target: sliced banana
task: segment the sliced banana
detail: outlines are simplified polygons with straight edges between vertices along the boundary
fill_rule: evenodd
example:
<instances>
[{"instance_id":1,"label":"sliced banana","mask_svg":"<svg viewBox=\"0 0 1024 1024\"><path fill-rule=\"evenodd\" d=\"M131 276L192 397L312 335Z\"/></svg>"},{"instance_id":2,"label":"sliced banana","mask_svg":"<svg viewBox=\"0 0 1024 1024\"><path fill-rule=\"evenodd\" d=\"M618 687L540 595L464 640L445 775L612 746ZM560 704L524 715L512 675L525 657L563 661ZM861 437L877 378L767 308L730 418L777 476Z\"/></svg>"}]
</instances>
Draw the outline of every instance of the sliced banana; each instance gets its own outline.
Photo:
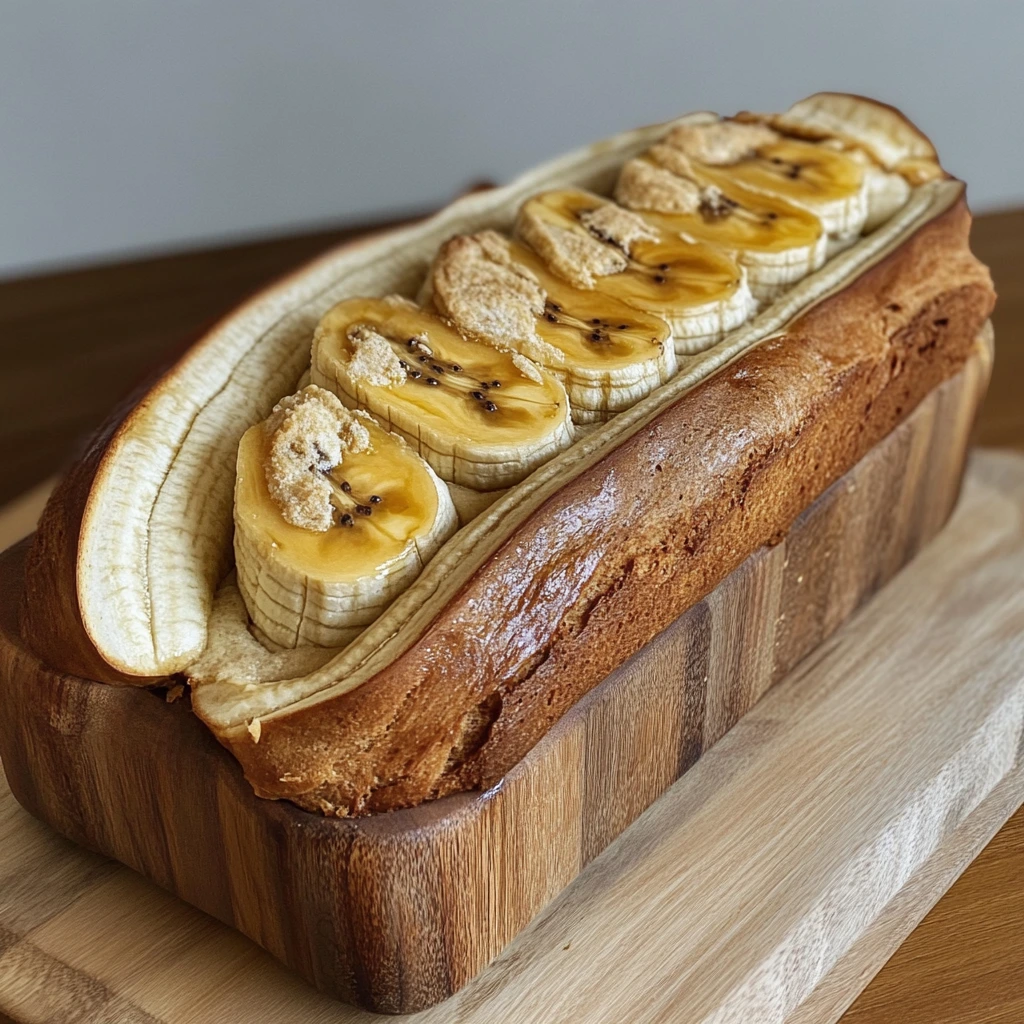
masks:
<instances>
[{"instance_id":1,"label":"sliced banana","mask_svg":"<svg viewBox=\"0 0 1024 1024\"><path fill-rule=\"evenodd\" d=\"M721 248L746 270L750 290L759 302L771 301L806 275L823 265L827 257L827 236L820 220L813 214L778 197L754 191L734 182L722 182L721 187L699 172L696 165L679 150L660 143L624 165L616 187L616 200L671 233Z\"/></svg>"},{"instance_id":2,"label":"sliced banana","mask_svg":"<svg viewBox=\"0 0 1024 1024\"><path fill-rule=\"evenodd\" d=\"M462 332L476 336L499 348L521 352L549 370L566 388L575 423L600 422L627 408L674 375L677 365L671 329L664 320L636 309L601 291L575 288L551 272L534 251L493 231L484 231L474 235L455 236L441 247L428 276L428 292L433 305Z\"/></svg>"},{"instance_id":3,"label":"sliced banana","mask_svg":"<svg viewBox=\"0 0 1024 1024\"><path fill-rule=\"evenodd\" d=\"M898 174L912 185L918 185L944 176L935 148L927 137L900 113L890 106L857 95L821 92L799 101L782 114L739 114L736 119L766 123L784 133L814 140L839 140L848 151L861 150L868 154L875 166Z\"/></svg>"},{"instance_id":4,"label":"sliced banana","mask_svg":"<svg viewBox=\"0 0 1024 1024\"><path fill-rule=\"evenodd\" d=\"M234 507L236 567L239 587L256 632L271 645L285 649L308 645L338 647L347 644L409 585L458 524L448 488L402 439L384 430L368 414L348 411L331 392L312 386L281 401L269 418L245 432L238 447Z\"/></svg>"},{"instance_id":5,"label":"sliced banana","mask_svg":"<svg viewBox=\"0 0 1024 1024\"><path fill-rule=\"evenodd\" d=\"M812 213L819 218L831 239L841 244L850 242L860 234L868 214L868 187L863 164L838 150L803 140L785 137L766 125L732 120L715 120L702 123L679 124L666 135L663 144L679 151L691 161L702 176L719 187L736 182L754 191L777 196Z\"/></svg>"},{"instance_id":6,"label":"sliced banana","mask_svg":"<svg viewBox=\"0 0 1024 1024\"><path fill-rule=\"evenodd\" d=\"M486 492L513 485L574 440L567 393L558 379L519 353L498 350L489 345L462 337L455 328L403 298L354 298L339 303L324 316L314 334L311 371L312 382L333 391L346 405L367 409L385 428L402 434L444 480Z\"/></svg>"},{"instance_id":7,"label":"sliced banana","mask_svg":"<svg viewBox=\"0 0 1024 1024\"><path fill-rule=\"evenodd\" d=\"M616 298L634 308L662 317L670 324L677 354L702 352L745 321L757 307L743 269L723 252L667 234L659 226L607 199L577 188L544 192L524 202L517 217L516 234L552 272L576 288L591 289Z\"/></svg>"},{"instance_id":8,"label":"sliced banana","mask_svg":"<svg viewBox=\"0 0 1024 1024\"><path fill-rule=\"evenodd\" d=\"M909 200L912 186L943 176L932 144L906 119L891 108L860 97L825 93L820 93L796 104L784 114L758 114L746 112L736 115L737 121L767 125L784 135L816 143L823 147L840 151L864 167L867 189L867 216L862 230L866 233L874 230L888 219Z\"/></svg>"},{"instance_id":9,"label":"sliced banana","mask_svg":"<svg viewBox=\"0 0 1024 1024\"><path fill-rule=\"evenodd\" d=\"M863 233L870 233L893 216L910 199L911 185L902 174L888 171L877 165L866 150L859 148L850 148L843 150L849 158L860 163L864 169L867 192L867 215L862 228ZM827 140L820 143L821 147L843 147L844 143L839 140Z\"/></svg>"}]
</instances>

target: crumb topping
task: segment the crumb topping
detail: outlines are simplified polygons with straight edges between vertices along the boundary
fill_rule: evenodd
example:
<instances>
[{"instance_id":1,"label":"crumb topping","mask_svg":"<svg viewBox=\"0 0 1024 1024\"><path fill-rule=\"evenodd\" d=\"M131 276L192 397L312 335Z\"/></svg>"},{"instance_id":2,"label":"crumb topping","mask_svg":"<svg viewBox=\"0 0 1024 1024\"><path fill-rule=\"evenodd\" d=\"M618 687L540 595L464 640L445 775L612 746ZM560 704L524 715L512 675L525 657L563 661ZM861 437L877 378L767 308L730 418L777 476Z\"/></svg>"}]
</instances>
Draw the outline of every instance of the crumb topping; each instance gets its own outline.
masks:
<instances>
[{"instance_id":1,"label":"crumb topping","mask_svg":"<svg viewBox=\"0 0 1024 1024\"><path fill-rule=\"evenodd\" d=\"M690 158L680 150L659 142L651 147L646 155L659 166L677 176L697 183L698 179L696 170Z\"/></svg>"},{"instance_id":2,"label":"crumb topping","mask_svg":"<svg viewBox=\"0 0 1024 1024\"><path fill-rule=\"evenodd\" d=\"M758 148L778 140L779 134L764 124L730 121L718 121L704 124L680 124L670 131L663 141L668 146L679 150L692 159L710 165L729 165L752 156Z\"/></svg>"},{"instance_id":3,"label":"crumb topping","mask_svg":"<svg viewBox=\"0 0 1024 1024\"><path fill-rule=\"evenodd\" d=\"M555 224L540 222L535 229L531 229L525 238L548 263L552 270L577 288L594 288L594 278L601 278L610 273L622 273L629 265L629 261L623 254L603 245L588 234Z\"/></svg>"},{"instance_id":4,"label":"crumb topping","mask_svg":"<svg viewBox=\"0 0 1024 1024\"><path fill-rule=\"evenodd\" d=\"M370 448L369 432L333 393L312 385L278 403L266 424L270 439L265 475L269 493L285 520L293 525L316 532L325 532L333 524L332 488L325 475L341 463L344 451L359 452Z\"/></svg>"},{"instance_id":5,"label":"crumb topping","mask_svg":"<svg viewBox=\"0 0 1024 1024\"><path fill-rule=\"evenodd\" d=\"M656 240L658 236L641 217L612 203L603 203L599 207L578 213L579 226L567 227L553 223L528 205L521 212L517 226L524 241L534 249L557 274L576 287L591 289L595 287L595 278L619 273L628 268L630 247L638 240Z\"/></svg>"},{"instance_id":6,"label":"crumb topping","mask_svg":"<svg viewBox=\"0 0 1024 1024\"><path fill-rule=\"evenodd\" d=\"M511 362L521 374L534 382L539 383L543 382L543 377L537 365L523 353L514 350L510 352ZM553 349L553 346L548 346L560 356L564 361L564 356L559 352ZM542 342L540 343L546 346L546 343Z\"/></svg>"},{"instance_id":7,"label":"crumb topping","mask_svg":"<svg viewBox=\"0 0 1024 1024\"><path fill-rule=\"evenodd\" d=\"M536 317L543 312L546 294L534 274L511 258L510 242L492 229L473 235L461 235L448 240L440 249L432 269L433 296L440 312L453 320L459 327L500 345L511 345L536 333Z\"/></svg>"},{"instance_id":8,"label":"crumb topping","mask_svg":"<svg viewBox=\"0 0 1024 1024\"><path fill-rule=\"evenodd\" d=\"M607 203L593 210L584 211L579 214L580 223L597 239L613 244L628 256L634 243L641 241L658 241L659 234L639 215L623 208L614 203Z\"/></svg>"},{"instance_id":9,"label":"crumb topping","mask_svg":"<svg viewBox=\"0 0 1024 1024\"><path fill-rule=\"evenodd\" d=\"M406 384L407 375L389 341L373 327L365 324L356 324L349 328L347 336L353 350L347 364L347 371L353 382L382 387L397 387Z\"/></svg>"},{"instance_id":10,"label":"crumb topping","mask_svg":"<svg viewBox=\"0 0 1024 1024\"><path fill-rule=\"evenodd\" d=\"M554 272L576 287L591 289L595 287L595 278L622 272L628 267L628 260L624 254L592 237L587 232L549 223L531 213L526 213L521 219L520 229L524 239L541 256Z\"/></svg>"},{"instance_id":11,"label":"crumb topping","mask_svg":"<svg viewBox=\"0 0 1024 1024\"><path fill-rule=\"evenodd\" d=\"M616 187L615 199L628 209L656 211L667 213L696 213L700 205L702 191L697 184L647 160L633 159L624 165Z\"/></svg>"},{"instance_id":12,"label":"crumb topping","mask_svg":"<svg viewBox=\"0 0 1024 1024\"><path fill-rule=\"evenodd\" d=\"M442 314L452 320L459 329L476 336L501 350L523 354L546 365L562 365L565 355L541 338L537 331L537 319L544 311L546 292L532 272L514 260L509 240L491 229L474 235L457 236L446 242L439 252L432 270L431 280L433 300ZM540 381L539 371L531 363L528 371L518 366L527 377Z\"/></svg>"},{"instance_id":13,"label":"crumb topping","mask_svg":"<svg viewBox=\"0 0 1024 1024\"><path fill-rule=\"evenodd\" d=\"M654 145L645 156L649 159L635 159L625 164L617 186L616 198L627 206L667 213L698 213L707 221L718 220L730 215L740 205L737 201L725 195L718 186L711 184L702 185L697 178L689 157L681 151L665 145Z\"/></svg>"}]
</instances>

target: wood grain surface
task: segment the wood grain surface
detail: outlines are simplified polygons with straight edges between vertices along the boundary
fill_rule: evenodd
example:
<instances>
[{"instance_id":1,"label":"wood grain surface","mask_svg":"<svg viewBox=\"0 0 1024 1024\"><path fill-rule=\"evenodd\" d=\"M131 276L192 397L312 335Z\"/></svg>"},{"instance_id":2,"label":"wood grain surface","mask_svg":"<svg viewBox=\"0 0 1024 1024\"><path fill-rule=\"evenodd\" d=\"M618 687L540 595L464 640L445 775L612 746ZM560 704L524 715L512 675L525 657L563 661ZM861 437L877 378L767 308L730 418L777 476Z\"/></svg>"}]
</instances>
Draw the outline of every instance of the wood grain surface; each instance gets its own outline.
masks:
<instances>
[{"instance_id":1,"label":"wood grain surface","mask_svg":"<svg viewBox=\"0 0 1024 1024\"><path fill-rule=\"evenodd\" d=\"M957 494L970 428L989 374L990 347L980 341L974 356L799 518L782 542L759 551L579 704L493 789L386 815L341 822L254 797L235 763L182 704L170 709L150 692L95 683L56 673L20 645L12 628L18 576L9 556L0 563L5 611L0 640L0 753L11 789L23 806L73 840L120 860L257 941L323 990L373 1010L408 1013L437 1003L465 985L561 890L676 779L743 717L779 679L820 643L943 526Z\"/></svg>"},{"instance_id":2,"label":"wood grain surface","mask_svg":"<svg viewBox=\"0 0 1024 1024\"><path fill-rule=\"evenodd\" d=\"M0 283L0 320L3 324L0 387L5 413L0 425L0 487L11 496L51 472L69 456L79 436L99 421L115 399L161 355L241 296L351 233L340 231L29 279ZM1024 1018L1024 974L1019 939L1024 927L1024 810L1018 813L899 950L844 1018L859 1024L887 1021L1019 1021ZM1024 372L1024 210L977 218L973 235L974 251L991 266L1000 298L994 317L1000 341L996 370L976 434L982 442L1024 448L1024 408L1018 386ZM26 529L34 514L30 500L10 515L0 512L4 546ZM70 344L56 355L50 341L62 337Z\"/></svg>"},{"instance_id":3,"label":"wood grain surface","mask_svg":"<svg viewBox=\"0 0 1024 1024\"><path fill-rule=\"evenodd\" d=\"M962 501L948 528L912 564L779 686L545 910L477 980L446 1003L415 1018L418 1022L549 1021L835 1021L844 1004L835 993L859 987L1024 796L1021 750L1024 698L1024 458L987 453L975 458ZM23 813L0 787L0 1009L18 1021L136 1022L322 1024L372 1020L313 991L249 942L123 868L71 845ZM887 1020L911 1020L888 1006ZM971 647L960 642L966 630L978 641Z\"/></svg>"}]
</instances>

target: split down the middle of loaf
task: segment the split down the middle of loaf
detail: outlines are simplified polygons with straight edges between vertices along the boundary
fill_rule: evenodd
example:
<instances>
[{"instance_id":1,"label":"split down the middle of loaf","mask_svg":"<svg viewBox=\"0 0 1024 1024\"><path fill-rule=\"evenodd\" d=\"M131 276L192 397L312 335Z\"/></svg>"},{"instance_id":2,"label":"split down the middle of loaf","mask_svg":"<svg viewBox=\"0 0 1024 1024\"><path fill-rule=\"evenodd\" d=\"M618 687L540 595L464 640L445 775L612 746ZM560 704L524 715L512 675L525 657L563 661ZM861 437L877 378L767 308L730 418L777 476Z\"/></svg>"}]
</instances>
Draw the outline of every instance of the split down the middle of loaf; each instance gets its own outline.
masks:
<instances>
[{"instance_id":1,"label":"split down the middle of loaf","mask_svg":"<svg viewBox=\"0 0 1024 1024\"><path fill-rule=\"evenodd\" d=\"M284 401L266 423L248 432L239 445L235 549L239 587L258 639L273 649L303 646L343 647L412 582L461 519L464 523L572 443L581 431L621 414L681 372L695 355L710 348L905 203L911 191L905 179L838 135L812 139L790 136L765 120L687 119L623 163L611 197L578 187L541 190L521 203L509 235L491 228L452 236L438 248L416 302L397 296L349 298L326 312L313 335L309 390ZM329 489L335 469L365 464L368 489L389 492L387 509L358 502L346 512L344 492L333 493L329 525L285 520L288 509L270 495L269 437L302 408L324 411L316 389L364 419L376 440L331 461L294 426L299 474ZM433 496L384 554L370 541L402 493L411 507L417 494ZM339 437L354 428L338 413Z\"/></svg>"}]
</instances>

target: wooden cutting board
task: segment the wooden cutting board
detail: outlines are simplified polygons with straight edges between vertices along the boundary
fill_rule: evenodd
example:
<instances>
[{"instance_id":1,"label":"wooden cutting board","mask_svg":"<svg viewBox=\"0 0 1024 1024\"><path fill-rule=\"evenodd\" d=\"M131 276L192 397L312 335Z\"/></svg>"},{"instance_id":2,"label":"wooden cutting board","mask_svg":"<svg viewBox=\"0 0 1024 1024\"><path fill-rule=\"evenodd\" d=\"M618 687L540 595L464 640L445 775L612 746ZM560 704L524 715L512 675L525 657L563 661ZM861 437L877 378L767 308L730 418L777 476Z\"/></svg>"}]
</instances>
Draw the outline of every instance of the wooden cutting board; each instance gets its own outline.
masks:
<instances>
[{"instance_id":1,"label":"wooden cutting board","mask_svg":"<svg viewBox=\"0 0 1024 1024\"><path fill-rule=\"evenodd\" d=\"M414 1018L418 1022L516 1021L833 1022L1024 797L1021 760L1024 680L1024 457L989 453L973 458L960 505L949 525L918 558L771 693L570 885L481 975L449 1001ZM300 1022L311 1024L377 1020L318 994L248 941L127 870L74 847L22 812L5 788L0 791L0 1009L22 1021Z\"/></svg>"},{"instance_id":2,"label":"wooden cutting board","mask_svg":"<svg viewBox=\"0 0 1024 1024\"><path fill-rule=\"evenodd\" d=\"M169 706L158 694L137 688L109 686L57 673L26 647L15 626L19 594L19 549L0 555L0 701L0 752L11 791L25 808L75 842L113 857L248 936L324 991L370 1010L407 1013L437 1004L474 978L572 879L810 651L826 640L857 606L904 565L945 524L959 489L969 427L988 374L989 346L979 338L979 349L961 372L933 391L907 418L799 516L783 539L758 551L574 706L496 787L385 815L342 821L311 815L287 803L256 800L234 761L191 714L186 699Z\"/></svg>"}]
</instances>

